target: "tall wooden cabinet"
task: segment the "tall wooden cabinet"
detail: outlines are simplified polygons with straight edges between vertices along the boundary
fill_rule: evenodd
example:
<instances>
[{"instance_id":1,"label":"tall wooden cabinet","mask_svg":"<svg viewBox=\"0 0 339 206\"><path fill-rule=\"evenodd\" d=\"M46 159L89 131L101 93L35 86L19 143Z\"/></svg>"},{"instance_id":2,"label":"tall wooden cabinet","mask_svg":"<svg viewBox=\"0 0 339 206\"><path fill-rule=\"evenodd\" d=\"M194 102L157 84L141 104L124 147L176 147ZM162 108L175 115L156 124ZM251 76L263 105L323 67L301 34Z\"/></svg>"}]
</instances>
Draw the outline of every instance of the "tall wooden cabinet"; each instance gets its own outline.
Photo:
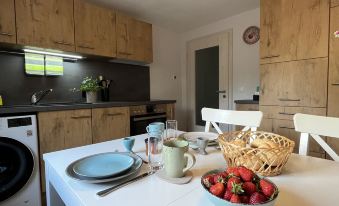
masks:
<instances>
[{"instance_id":1,"label":"tall wooden cabinet","mask_svg":"<svg viewBox=\"0 0 339 206\"><path fill-rule=\"evenodd\" d=\"M328 43L330 0L261 0L261 31L260 54L260 107L259 109L264 113L263 121L259 129L280 134L294 140L296 144L295 151L296 153L298 150L300 134L295 131L292 116L297 113L302 113L326 116L328 93L331 94L331 89L328 89L328 70L329 66ZM324 158L326 155L319 145L312 140L310 144L310 155Z\"/></svg>"},{"instance_id":2,"label":"tall wooden cabinet","mask_svg":"<svg viewBox=\"0 0 339 206\"><path fill-rule=\"evenodd\" d=\"M260 60L261 64L307 59L323 57L328 57L328 36L329 14L329 0L273 0L261 0L261 7L260 11L261 25Z\"/></svg>"},{"instance_id":3,"label":"tall wooden cabinet","mask_svg":"<svg viewBox=\"0 0 339 206\"><path fill-rule=\"evenodd\" d=\"M130 132L130 122L129 107L115 107L113 108L102 108L92 109L92 115L93 137L93 143L97 143L107 141L124 137L129 136Z\"/></svg>"},{"instance_id":4,"label":"tall wooden cabinet","mask_svg":"<svg viewBox=\"0 0 339 206\"><path fill-rule=\"evenodd\" d=\"M17 39L17 43L23 45L40 47L44 48L57 49L65 51L75 51L74 42L74 30L73 7L73 0L15 0L16 14Z\"/></svg>"},{"instance_id":5,"label":"tall wooden cabinet","mask_svg":"<svg viewBox=\"0 0 339 206\"><path fill-rule=\"evenodd\" d=\"M9 43L16 43L16 37L15 18L15 5L14 0L2 0L0 8L0 42Z\"/></svg>"},{"instance_id":6,"label":"tall wooden cabinet","mask_svg":"<svg viewBox=\"0 0 339 206\"><path fill-rule=\"evenodd\" d=\"M75 28L75 33L76 51L81 53L92 54L110 57L116 57L116 41L115 18L115 12L112 10L96 6L92 4L88 3L83 0L74 0L75 10L74 8Z\"/></svg>"},{"instance_id":7,"label":"tall wooden cabinet","mask_svg":"<svg viewBox=\"0 0 339 206\"><path fill-rule=\"evenodd\" d=\"M117 58L123 59L143 62L150 63L153 61L152 48L152 25L145 22L140 21L129 16L123 14L118 11L116 16L117 48Z\"/></svg>"}]
</instances>

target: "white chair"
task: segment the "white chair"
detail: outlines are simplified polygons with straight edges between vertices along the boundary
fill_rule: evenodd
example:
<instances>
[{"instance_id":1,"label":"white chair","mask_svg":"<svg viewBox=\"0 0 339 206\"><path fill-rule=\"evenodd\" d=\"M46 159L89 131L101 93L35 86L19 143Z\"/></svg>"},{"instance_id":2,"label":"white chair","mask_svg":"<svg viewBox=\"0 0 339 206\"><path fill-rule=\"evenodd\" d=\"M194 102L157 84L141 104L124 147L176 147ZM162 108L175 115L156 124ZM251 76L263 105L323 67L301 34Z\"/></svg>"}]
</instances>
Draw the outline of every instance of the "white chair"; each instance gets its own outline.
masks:
<instances>
[{"instance_id":1,"label":"white chair","mask_svg":"<svg viewBox=\"0 0 339 206\"><path fill-rule=\"evenodd\" d=\"M339 118L327 117L311 115L301 114L294 114L294 120L295 130L301 133L300 139L299 154L302 155L307 155L308 153L309 140L309 136L313 137L316 142L336 161L339 162L339 157L335 151L319 136L322 136L335 138L339 138Z\"/></svg>"},{"instance_id":2,"label":"white chair","mask_svg":"<svg viewBox=\"0 0 339 206\"><path fill-rule=\"evenodd\" d=\"M201 112L202 112L202 120L206 121L205 132L209 132L210 131L211 123L220 135L221 134L223 133L217 124L217 123L221 123L233 125L244 126L243 130L241 131L246 131L250 129L255 132L258 126L259 128L263 115L261 111L238 111L226 110L207 108L203 108Z\"/></svg>"}]
</instances>

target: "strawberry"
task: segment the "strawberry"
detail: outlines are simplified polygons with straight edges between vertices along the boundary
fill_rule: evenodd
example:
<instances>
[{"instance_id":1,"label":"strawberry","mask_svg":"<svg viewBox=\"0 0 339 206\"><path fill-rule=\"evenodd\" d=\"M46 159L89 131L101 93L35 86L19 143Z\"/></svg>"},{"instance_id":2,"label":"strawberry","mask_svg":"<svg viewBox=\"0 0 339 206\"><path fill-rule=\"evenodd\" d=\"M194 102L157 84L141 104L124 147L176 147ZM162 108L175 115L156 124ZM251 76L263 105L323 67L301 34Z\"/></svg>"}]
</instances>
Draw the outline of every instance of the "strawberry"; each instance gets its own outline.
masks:
<instances>
[{"instance_id":1,"label":"strawberry","mask_svg":"<svg viewBox=\"0 0 339 206\"><path fill-rule=\"evenodd\" d=\"M214 183L220 182L221 183L226 183L227 179L226 180L227 176L228 175L226 175L222 172L223 173L219 173L215 175L214 175L213 179Z\"/></svg>"},{"instance_id":2,"label":"strawberry","mask_svg":"<svg viewBox=\"0 0 339 206\"><path fill-rule=\"evenodd\" d=\"M242 183L238 184L234 182L232 184L232 188L231 192L234 194L239 194L237 195L242 194L244 193L244 190L242 188Z\"/></svg>"},{"instance_id":3,"label":"strawberry","mask_svg":"<svg viewBox=\"0 0 339 206\"><path fill-rule=\"evenodd\" d=\"M214 176L212 175L208 175L204 177L203 182L206 187L209 188L214 184Z\"/></svg>"},{"instance_id":4,"label":"strawberry","mask_svg":"<svg viewBox=\"0 0 339 206\"><path fill-rule=\"evenodd\" d=\"M233 194L230 200L230 202L235 203L241 203L241 199L240 199L239 195L235 194Z\"/></svg>"},{"instance_id":5,"label":"strawberry","mask_svg":"<svg viewBox=\"0 0 339 206\"><path fill-rule=\"evenodd\" d=\"M253 170L252 172L250 169L249 169L245 167L242 166L238 168L238 171L240 175L243 180L243 181L248 182L252 181L252 180L254 176Z\"/></svg>"},{"instance_id":6,"label":"strawberry","mask_svg":"<svg viewBox=\"0 0 339 206\"><path fill-rule=\"evenodd\" d=\"M225 188L223 183L217 183L213 185L212 185L209 190L213 195L220 197L224 194Z\"/></svg>"},{"instance_id":7,"label":"strawberry","mask_svg":"<svg viewBox=\"0 0 339 206\"><path fill-rule=\"evenodd\" d=\"M255 184L251 182L246 182L244 183L243 183L242 187L246 194L250 195L254 193L255 192L257 192L257 188Z\"/></svg>"},{"instance_id":8,"label":"strawberry","mask_svg":"<svg viewBox=\"0 0 339 206\"><path fill-rule=\"evenodd\" d=\"M240 178L236 177L232 177L228 180L227 185L227 190L232 190L233 186L233 183L240 184L238 183L242 183L241 182Z\"/></svg>"},{"instance_id":9,"label":"strawberry","mask_svg":"<svg viewBox=\"0 0 339 206\"><path fill-rule=\"evenodd\" d=\"M259 204L263 203L267 201L267 198L262 194L258 192L253 193L250 197L249 202L251 204Z\"/></svg>"},{"instance_id":10,"label":"strawberry","mask_svg":"<svg viewBox=\"0 0 339 206\"><path fill-rule=\"evenodd\" d=\"M226 190L226 191L223 198L224 199L228 201L230 201L231 198L233 194L232 194L231 190Z\"/></svg>"},{"instance_id":11,"label":"strawberry","mask_svg":"<svg viewBox=\"0 0 339 206\"><path fill-rule=\"evenodd\" d=\"M245 195L241 195L243 196L240 196L241 202L247 204L249 203L249 198L250 200L249 196Z\"/></svg>"},{"instance_id":12,"label":"strawberry","mask_svg":"<svg viewBox=\"0 0 339 206\"><path fill-rule=\"evenodd\" d=\"M237 167L228 167L226 171L228 174L233 176L240 177L240 174Z\"/></svg>"},{"instance_id":13,"label":"strawberry","mask_svg":"<svg viewBox=\"0 0 339 206\"><path fill-rule=\"evenodd\" d=\"M270 198L275 192L275 188L273 184L272 184L266 180L265 179L261 179L259 183L262 191L266 197Z\"/></svg>"}]
</instances>

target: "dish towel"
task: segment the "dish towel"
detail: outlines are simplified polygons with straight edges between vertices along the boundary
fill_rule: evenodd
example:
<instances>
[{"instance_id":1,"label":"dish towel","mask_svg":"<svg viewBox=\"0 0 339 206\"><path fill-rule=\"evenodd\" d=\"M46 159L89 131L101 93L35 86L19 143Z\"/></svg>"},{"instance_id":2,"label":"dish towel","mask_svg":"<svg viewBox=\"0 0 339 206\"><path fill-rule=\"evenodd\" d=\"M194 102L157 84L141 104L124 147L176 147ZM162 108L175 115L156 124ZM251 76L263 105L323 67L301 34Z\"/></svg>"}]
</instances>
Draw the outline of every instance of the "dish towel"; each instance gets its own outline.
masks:
<instances>
[{"instance_id":1,"label":"dish towel","mask_svg":"<svg viewBox=\"0 0 339 206\"><path fill-rule=\"evenodd\" d=\"M44 63L44 55L28 53L25 53L25 70L26 74L31 75L43 75L45 74Z\"/></svg>"},{"instance_id":2,"label":"dish towel","mask_svg":"<svg viewBox=\"0 0 339 206\"><path fill-rule=\"evenodd\" d=\"M47 76L62 76L64 71L63 60L63 58L61 57L52 56L46 55L45 60L45 71Z\"/></svg>"}]
</instances>

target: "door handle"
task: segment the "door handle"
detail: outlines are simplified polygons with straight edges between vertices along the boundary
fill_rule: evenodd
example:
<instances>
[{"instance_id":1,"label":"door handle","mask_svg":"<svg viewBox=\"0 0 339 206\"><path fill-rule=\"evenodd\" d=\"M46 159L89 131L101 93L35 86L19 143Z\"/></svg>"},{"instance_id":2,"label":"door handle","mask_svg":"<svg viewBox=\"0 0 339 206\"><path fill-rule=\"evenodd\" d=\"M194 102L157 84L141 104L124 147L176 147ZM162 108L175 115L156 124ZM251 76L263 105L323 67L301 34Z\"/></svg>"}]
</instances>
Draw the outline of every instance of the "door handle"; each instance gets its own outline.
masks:
<instances>
[{"instance_id":1,"label":"door handle","mask_svg":"<svg viewBox=\"0 0 339 206\"><path fill-rule=\"evenodd\" d=\"M125 114L123 113L109 113L105 115L107 116L111 116L112 117L117 116L121 116Z\"/></svg>"},{"instance_id":2,"label":"door handle","mask_svg":"<svg viewBox=\"0 0 339 206\"><path fill-rule=\"evenodd\" d=\"M90 116L73 116L70 118L75 119L87 119L92 117Z\"/></svg>"},{"instance_id":3,"label":"door handle","mask_svg":"<svg viewBox=\"0 0 339 206\"><path fill-rule=\"evenodd\" d=\"M279 128L283 129L294 130L296 129L292 127L280 126Z\"/></svg>"},{"instance_id":4,"label":"door handle","mask_svg":"<svg viewBox=\"0 0 339 206\"><path fill-rule=\"evenodd\" d=\"M262 59L266 59L273 58L280 57L280 55L269 55L271 56L266 56L260 58Z\"/></svg>"},{"instance_id":5,"label":"door handle","mask_svg":"<svg viewBox=\"0 0 339 206\"><path fill-rule=\"evenodd\" d=\"M227 92L224 90L218 90L220 91L216 91L216 93L221 94L225 94Z\"/></svg>"},{"instance_id":6,"label":"door handle","mask_svg":"<svg viewBox=\"0 0 339 206\"><path fill-rule=\"evenodd\" d=\"M339 86L339 83L332 83L333 86Z\"/></svg>"},{"instance_id":7,"label":"door handle","mask_svg":"<svg viewBox=\"0 0 339 206\"><path fill-rule=\"evenodd\" d=\"M13 36L13 34L5 32L0 32L0 35L9 36Z\"/></svg>"},{"instance_id":8,"label":"door handle","mask_svg":"<svg viewBox=\"0 0 339 206\"><path fill-rule=\"evenodd\" d=\"M279 98L279 101L302 101L299 99L293 99L283 98Z\"/></svg>"},{"instance_id":9,"label":"door handle","mask_svg":"<svg viewBox=\"0 0 339 206\"><path fill-rule=\"evenodd\" d=\"M284 112L279 112L279 114L284 115L291 115L291 116L296 114L292 113L288 113Z\"/></svg>"}]
</instances>

